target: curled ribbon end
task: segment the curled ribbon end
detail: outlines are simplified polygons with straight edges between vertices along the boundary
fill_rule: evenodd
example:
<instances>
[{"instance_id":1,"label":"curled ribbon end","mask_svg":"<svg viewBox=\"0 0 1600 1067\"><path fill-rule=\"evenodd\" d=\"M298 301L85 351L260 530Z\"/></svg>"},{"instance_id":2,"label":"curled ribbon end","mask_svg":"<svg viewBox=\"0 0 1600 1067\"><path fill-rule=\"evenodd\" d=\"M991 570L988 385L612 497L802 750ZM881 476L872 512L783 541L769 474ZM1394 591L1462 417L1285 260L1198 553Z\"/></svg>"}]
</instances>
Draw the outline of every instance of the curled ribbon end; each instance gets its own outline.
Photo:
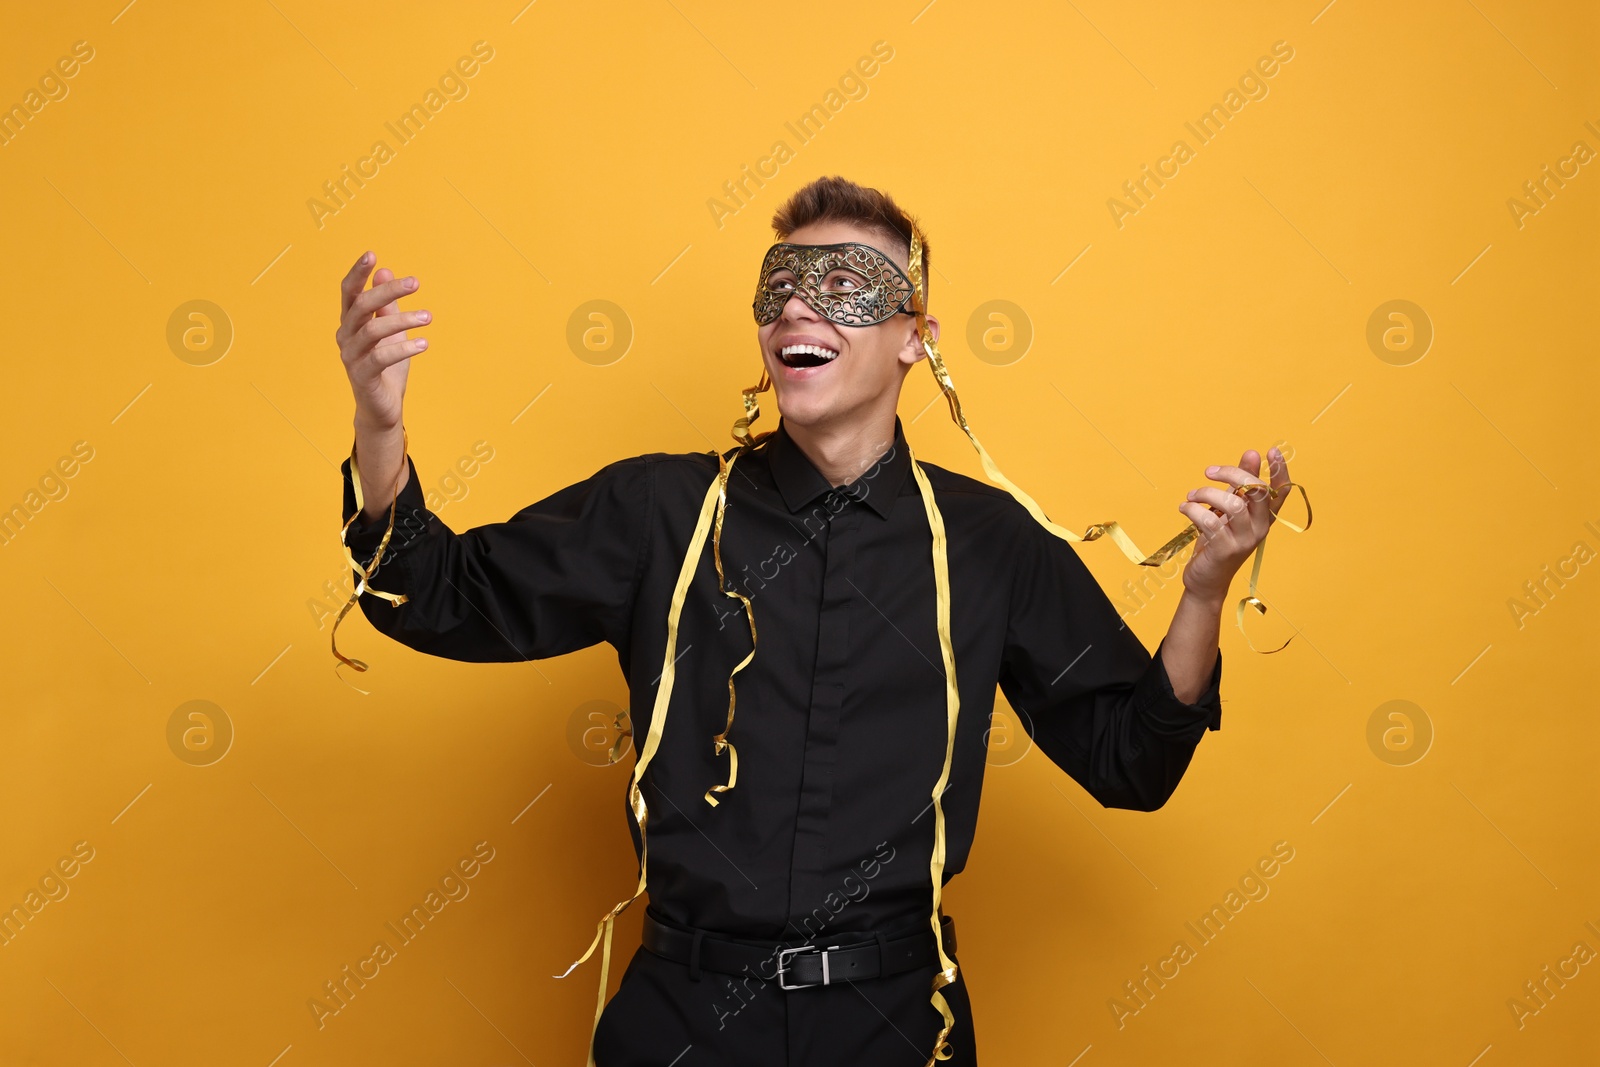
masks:
<instances>
[{"instance_id":1,"label":"curled ribbon end","mask_svg":"<svg viewBox=\"0 0 1600 1067\"><path fill-rule=\"evenodd\" d=\"M1293 639L1293 634L1281 645L1277 648L1269 650L1258 650L1251 641L1244 625L1245 606L1253 607L1261 614L1266 614L1267 609L1259 599L1253 596L1246 596L1239 601L1236 608L1236 625L1245 639L1247 646L1253 651L1259 654L1271 654L1281 651L1287 647Z\"/></svg>"},{"instance_id":2,"label":"curled ribbon end","mask_svg":"<svg viewBox=\"0 0 1600 1067\"><path fill-rule=\"evenodd\" d=\"M362 695L370 695L370 691L362 689L343 676L341 669L346 664L342 662L335 665L335 675L346 685ZM366 664L359 660L349 660L348 664L358 671L364 672L368 669Z\"/></svg>"}]
</instances>

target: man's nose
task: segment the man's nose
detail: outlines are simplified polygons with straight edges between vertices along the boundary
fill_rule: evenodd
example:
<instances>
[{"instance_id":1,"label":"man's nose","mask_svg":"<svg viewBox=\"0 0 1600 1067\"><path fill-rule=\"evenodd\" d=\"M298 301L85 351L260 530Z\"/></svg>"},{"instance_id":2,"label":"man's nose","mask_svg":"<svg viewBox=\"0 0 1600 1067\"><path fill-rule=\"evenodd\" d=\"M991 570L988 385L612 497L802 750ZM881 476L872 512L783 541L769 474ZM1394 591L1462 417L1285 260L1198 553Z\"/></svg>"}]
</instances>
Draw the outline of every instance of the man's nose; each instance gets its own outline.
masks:
<instances>
[{"instance_id":1,"label":"man's nose","mask_svg":"<svg viewBox=\"0 0 1600 1067\"><path fill-rule=\"evenodd\" d=\"M788 320L815 319L819 317L816 312L803 298L797 291L790 298L785 304L782 313L783 317Z\"/></svg>"}]
</instances>

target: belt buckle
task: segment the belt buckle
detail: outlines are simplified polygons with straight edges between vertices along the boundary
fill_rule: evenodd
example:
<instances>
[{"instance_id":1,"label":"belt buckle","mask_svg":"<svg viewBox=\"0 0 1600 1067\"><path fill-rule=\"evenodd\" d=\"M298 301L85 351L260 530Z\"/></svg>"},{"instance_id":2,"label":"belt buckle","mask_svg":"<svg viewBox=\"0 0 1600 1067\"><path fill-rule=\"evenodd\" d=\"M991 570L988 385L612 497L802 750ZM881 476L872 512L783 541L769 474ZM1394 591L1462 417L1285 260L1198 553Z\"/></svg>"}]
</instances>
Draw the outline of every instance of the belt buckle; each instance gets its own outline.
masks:
<instances>
[{"instance_id":1,"label":"belt buckle","mask_svg":"<svg viewBox=\"0 0 1600 1067\"><path fill-rule=\"evenodd\" d=\"M813 944L781 949L778 954L777 965L777 973L781 989L789 990L831 984L828 953L841 947L837 944L820 949ZM787 982L786 964L791 957L803 953L820 953L822 960L822 982L802 982L791 984Z\"/></svg>"}]
</instances>

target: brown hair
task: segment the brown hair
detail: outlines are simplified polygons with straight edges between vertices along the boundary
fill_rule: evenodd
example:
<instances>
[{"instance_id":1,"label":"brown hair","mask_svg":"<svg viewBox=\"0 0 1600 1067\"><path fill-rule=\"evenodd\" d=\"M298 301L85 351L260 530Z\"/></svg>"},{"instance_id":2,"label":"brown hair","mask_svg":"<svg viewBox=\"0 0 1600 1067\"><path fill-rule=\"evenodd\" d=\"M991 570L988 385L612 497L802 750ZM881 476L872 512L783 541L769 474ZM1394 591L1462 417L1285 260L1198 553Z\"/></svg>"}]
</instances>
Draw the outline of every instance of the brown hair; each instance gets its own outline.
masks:
<instances>
[{"instance_id":1,"label":"brown hair","mask_svg":"<svg viewBox=\"0 0 1600 1067\"><path fill-rule=\"evenodd\" d=\"M908 260L914 218L901 209L889 194L863 186L839 176L817 178L797 191L777 209L772 218L772 225L779 240L785 240L796 230L809 224L832 221L856 224L880 234L899 248ZM929 290L929 249L925 233L922 247L924 300Z\"/></svg>"}]
</instances>

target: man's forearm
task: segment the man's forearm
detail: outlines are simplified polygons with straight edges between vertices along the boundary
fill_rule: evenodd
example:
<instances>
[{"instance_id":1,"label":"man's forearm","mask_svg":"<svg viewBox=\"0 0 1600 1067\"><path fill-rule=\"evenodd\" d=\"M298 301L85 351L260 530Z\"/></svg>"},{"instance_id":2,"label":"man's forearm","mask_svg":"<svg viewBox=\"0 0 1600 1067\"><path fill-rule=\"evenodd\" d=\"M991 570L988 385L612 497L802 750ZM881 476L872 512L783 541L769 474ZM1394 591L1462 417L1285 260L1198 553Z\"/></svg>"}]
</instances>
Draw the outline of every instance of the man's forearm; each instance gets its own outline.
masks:
<instances>
[{"instance_id":1,"label":"man's forearm","mask_svg":"<svg viewBox=\"0 0 1600 1067\"><path fill-rule=\"evenodd\" d=\"M1226 599L1209 600L1185 588L1160 651L1175 696L1185 703L1193 703L1209 685L1214 670L1219 644L1221 612Z\"/></svg>"},{"instance_id":2,"label":"man's forearm","mask_svg":"<svg viewBox=\"0 0 1600 1067\"><path fill-rule=\"evenodd\" d=\"M386 516L391 503L404 485L409 473L405 462L404 433L402 424L387 425L366 416L359 409L354 420L355 444L363 503L362 522L371 522Z\"/></svg>"}]
</instances>

